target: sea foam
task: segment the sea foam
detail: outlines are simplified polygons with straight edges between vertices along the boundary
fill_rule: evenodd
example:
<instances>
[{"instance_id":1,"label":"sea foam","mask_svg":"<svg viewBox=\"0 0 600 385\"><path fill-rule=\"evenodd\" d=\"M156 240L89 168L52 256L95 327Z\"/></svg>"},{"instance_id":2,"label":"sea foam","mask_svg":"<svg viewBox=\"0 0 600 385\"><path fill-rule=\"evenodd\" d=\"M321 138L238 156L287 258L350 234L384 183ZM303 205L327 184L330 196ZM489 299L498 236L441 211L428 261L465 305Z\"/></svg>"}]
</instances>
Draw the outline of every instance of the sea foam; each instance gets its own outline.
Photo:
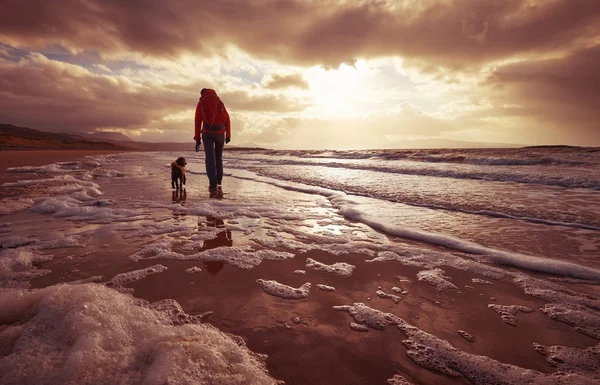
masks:
<instances>
[{"instance_id":1,"label":"sea foam","mask_svg":"<svg viewBox=\"0 0 600 385\"><path fill-rule=\"evenodd\" d=\"M547 347L539 345L534 345L537 351L553 360L556 366L560 366L561 372L547 374L536 371L498 362L490 357L467 353L456 348L446 341L415 327L399 317L369 307L361 302L352 305L334 306L335 310L347 311L358 323L366 325L372 328L381 330L391 326L396 326L407 338L401 342L408 348L407 355L419 366L442 373L452 377L463 377L476 385L497 385L520 384L545 385L549 384L558 385L594 385L600 377L600 361L597 357L600 351L600 344L586 349L579 349L557 346Z\"/></svg>"},{"instance_id":2,"label":"sea foam","mask_svg":"<svg viewBox=\"0 0 600 385\"><path fill-rule=\"evenodd\" d=\"M151 385L176 384L277 384L266 372L264 358L249 351L241 339L224 333L207 324L187 324L177 327L165 312L154 310L135 299L100 285L88 284L84 285L58 285L35 291L13 290L0 293L0 324L7 325L2 331L4 349L0 358L0 382L5 385L32 384L125 384L142 383Z\"/></svg>"},{"instance_id":3,"label":"sea foam","mask_svg":"<svg viewBox=\"0 0 600 385\"><path fill-rule=\"evenodd\" d=\"M269 280L259 279L255 282L262 288L265 293L278 297L286 299L300 299L307 298L310 293L311 283L306 283L302 285L298 288L294 288L290 286L280 283L274 280Z\"/></svg>"},{"instance_id":4,"label":"sea foam","mask_svg":"<svg viewBox=\"0 0 600 385\"><path fill-rule=\"evenodd\" d=\"M343 262L339 262L329 265L320 262L310 258L306 258L306 267L313 270L325 272L330 273L335 275L347 277L351 275L354 270L355 266Z\"/></svg>"}]
</instances>

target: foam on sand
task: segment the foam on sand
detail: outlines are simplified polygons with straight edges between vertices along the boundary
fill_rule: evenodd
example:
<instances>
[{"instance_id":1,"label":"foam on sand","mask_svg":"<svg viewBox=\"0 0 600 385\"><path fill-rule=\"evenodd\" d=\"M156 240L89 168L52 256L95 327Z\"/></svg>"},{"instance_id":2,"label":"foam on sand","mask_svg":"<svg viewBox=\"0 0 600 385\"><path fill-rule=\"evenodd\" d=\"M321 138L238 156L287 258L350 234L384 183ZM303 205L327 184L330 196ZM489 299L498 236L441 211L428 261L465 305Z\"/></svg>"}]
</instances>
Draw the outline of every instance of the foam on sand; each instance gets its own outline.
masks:
<instances>
[{"instance_id":1,"label":"foam on sand","mask_svg":"<svg viewBox=\"0 0 600 385\"><path fill-rule=\"evenodd\" d=\"M449 277L444 276L445 272L437 267L436 269L430 270L421 271L417 273L418 280L426 283L430 285L435 287L439 291L443 291L451 289L459 290L457 286L448 281Z\"/></svg>"},{"instance_id":2,"label":"foam on sand","mask_svg":"<svg viewBox=\"0 0 600 385\"><path fill-rule=\"evenodd\" d=\"M377 290L376 293L379 297L384 298L388 298L392 300L393 302L397 304L401 299L402 301L402 297L400 296L389 293L387 293L382 290Z\"/></svg>"},{"instance_id":3,"label":"foam on sand","mask_svg":"<svg viewBox=\"0 0 600 385\"><path fill-rule=\"evenodd\" d=\"M326 291L330 291L332 292L336 290L335 287L323 284L316 284L316 287L320 289L321 290Z\"/></svg>"},{"instance_id":4,"label":"foam on sand","mask_svg":"<svg viewBox=\"0 0 600 385\"><path fill-rule=\"evenodd\" d=\"M274 280L267 280L259 279L255 281L262 288L265 293L278 297L286 299L300 299L307 298L310 293L311 283L305 283L301 286L299 288L295 288L278 282Z\"/></svg>"},{"instance_id":5,"label":"foam on sand","mask_svg":"<svg viewBox=\"0 0 600 385\"><path fill-rule=\"evenodd\" d=\"M408 382L403 376L396 374L393 377L387 380L387 384L390 385L412 385L412 383Z\"/></svg>"},{"instance_id":6,"label":"foam on sand","mask_svg":"<svg viewBox=\"0 0 600 385\"><path fill-rule=\"evenodd\" d=\"M549 303L539 310L551 318L557 321L562 322L574 327L576 331L596 339L600 340L600 312L594 310L581 305L571 304Z\"/></svg>"},{"instance_id":7,"label":"foam on sand","mask_svg":"<svg viewBox=\"0 0 600 385\"><path fill-rule=\"evenodd\" d=\"M429 269L446 266L480 275L494 279L502 279L511 273L507 271L496 267L486 265L468 258L466 255L459 255L415 247L408 247L397 245L389 245L385 251L379 252L377 258L365 261L371 263L392 261L401 263L407 266L419 267Z\"/></svg>"},{"instance_id":8,"label":"foam on sand","mask_svg":"<svg viewBox=\"0 0 600 385\"><path fill-rule=\"evenodd\" d=\"M339 311L346 311L354 318L357 323L366 325L374 329L383 330L392 325L397 325L401 320L396 316L390 313L384 313L378 310L371 308L363 303L355 303L352 305L346 305L334 306L333 309Z\"/></svg>"},{"instance_id":9,"label":"foam on sand","mask_svg":"<svg viewBox=\"0 0 600 385\"><path fill-rule=\"evenodd\" d=\"M151 244L143 246L136 252L127 257L134 262L145 259L164 259L187 260L214 261L224 262L246 270L251 269L257 266L264 260L286 260L294 257L294 254L266 249L255 250L249 246L233 247L226 246L214 248L191 254L184 254L173 251L172 248L174 241L161 240Z\"/></svg>"},{"instance_id":10,"label":"foam on sand","mask_svg":"<svg viewBox=\"0 0 600 385\"><path fill-rule=\"evenodd\" d=\"M29 287L28 280L48 274L50 270L38 269L34 265L53 259L51 256L43 255L33 248L26 248L23 247L15 249L0 249L0 287Z\"/></svg>"},{"instance_id":11,"label":"foam on sand","mask_svg":"<svg viewBox=\"0 0 600 385\"><path fill-rule=\"evenodd\" d=\"M26 198L4 198L0 200L0 215L5 215L13 213L31 208L35 203L32 199Z\"/></svg>"},{"instance_id":12,"label":"foam on sand","mask_svg":"<svg viewBox=\"0 0 600 385\"><path fill-rule=\"evenodd\" d=\"M457 330L457 333L464 339L468 342L474 342L474 337L469 333L463 330Z\"/></svg>"},{"instance_id":13,"label":"foam on sand","mask_svg":"<svg viewBox=\"0 0 600 385\"><path fill-rule=\"evenodd\" d=\"M512 384L551 385L595 385L600 377L600 345L584 349L578 349L559 346L548 347L536 346L537 351L551 357L556 357L555 360L561 371L549 374L542 373L537 371L499 362L489 357L467 353L456 348L448 342L415 327L399 317L369 307L362 303L356 303L352 305L334 306L335 310L347 311L357 322L379 330L395 325L407 338L401 342L408 348L407 355L419 366L445 374L452 377L463 377L475 385L507 385Z\"/></svg>"},{"instance_id":14,"label":"foam on sand","mask_svg":"<svg viewBox=\"0 0 600 385\"><path fill-rule=\"evenodd\" d=\"M110 223L116 221L120 221L132 218L138 215L137 211L129 209L120 209L104 207L101 205L85 205L78 199L68 196L59 196L55 197L51 197L37 203L31 210L43 214L51 214L56 217L64 217L73 220L85 220L91 223Z\"/></svg>"},{"instance_id":15,"label":"foam on sand","mask_svg":"<svg viewBox=\"0 0 600 385\"><path fill-rule=\"evenodd\" d=\"M584 294L579 293L548 281L543 280L527 276L523 274L520 274L512 280L517 284L522 287L525 293L527 294L551 303L559 303L563 304L584 306L596 310L600 310L600 298Z\"/></svg>"},{"instance_id":16,"label":"foam on sand","mask_svg":"<svg viewBox=\"0 0 600 385\"><path fill-rule=\"evenodd\" d=\"M516 314L520 312L527 313L533 312L533 309L524 306L518 305L506 305L488 304L488 308L492 310L501 316L502 321L512 326L517 326L518 320Z\"/></svg>"},{"instance_id":17,"label":"foam on sand","mask_svg":"<svg viewBox=\"0 0 600 385\"><path fill-rule=\"evenodd\" d=\"M581 373L587 377L594 379L596 384L600 381L600 344L584 349L579 349L561 346L544 346L540 344L534 343L534 349L541 354L546 357L548 362L552 365L559 368L560 371Z\"/></svg>"},{"instance_id":18,"label":"foam on sand","mask_svg":"<svg viewBox=\"0 0 600 385\"><path fill-rule=\"evenodd\" d=\"M175 384L267 384L276 385L276 381L269 376L265 368L265 358L249 351L241 339L224 333L207 324L188 324L176 327L165 312L154 310L133 298L97 284L80 285L57 285L36 291L14 290L0 293L0 324L7 325L2 329L3 351L0 357L0 382L4 385L33 384L146 384L152 385Z\"/></svg>"},{"instance_id":19,"label":"foam on sand","mask_svg":"<svg viewBox=\"0 0 600 385\"><path fill-rule=\"evenodd\" d=\"M539 257L489 248L472 242L459 239L449 235L429 233L413 229L402 228L395 226L384 224L372 219L365 218L358 214L353 214L347 211L345 215L351 219L358 220L376 229L384 231L389 234L447 247L464 252L483 255L497 263L509 265L529 270L553 274L600 281L600 270L565 261Z\"/></svg>"},{"instance_id":20,"label":"foam on sand","mask_svg":"<svg viewBox=\"0 0 600 385\"><path fill-rule=\"evenodd\" d=\"M369 330L369 328L365 325L357 323L350 323L350 328L356 331L363 332L368 332Z\"/></svg>"},{"instance_id":21,"label":"foam on sand","mask_svg":"<svg viewBox=\"0 0 600 385\"><path fill-rule=\"evenodd\" d=\"M313 270L331 273L336 275L345 277L349 276L353 273L355 266L342 262L335 263L331 265L327 265L323 263L317 261L311 258L306 258L306 267Z\"/></svg>"},{"instance_id":22,"label":"foam on sand","mask_svg":"<svg viewBox=\"0 0 600 385\"><path fill-rule=\"evenodd\" d=\"M131 283L136 282L148 276L153 274L157 274L167 270L167 267L163 265L158 264L146 268L119 274L115 276L109 281L106 284L109 286L123 286Z\"/></svg>"}]
</instances>

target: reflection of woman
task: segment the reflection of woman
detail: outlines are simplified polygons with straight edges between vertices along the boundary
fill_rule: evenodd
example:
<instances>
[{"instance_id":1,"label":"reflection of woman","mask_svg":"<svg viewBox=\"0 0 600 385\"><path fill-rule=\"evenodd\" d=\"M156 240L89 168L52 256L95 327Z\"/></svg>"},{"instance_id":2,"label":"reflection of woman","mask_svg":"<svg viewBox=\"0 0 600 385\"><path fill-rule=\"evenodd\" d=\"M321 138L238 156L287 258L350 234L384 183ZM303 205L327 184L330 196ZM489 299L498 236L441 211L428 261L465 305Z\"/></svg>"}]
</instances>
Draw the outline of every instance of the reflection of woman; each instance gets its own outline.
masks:
<instances>
[{"instance_id":1,"label":"reflection of woman","mask_svg":"<svg viewBox=\"0 0 600 385\"><path fill-rule=\"evenodd\" d=\"M231 247L233 243L232 239L231 230L224 230L217 233L215 238L209 240L205 240L203 247L199 250L202 251L226 246ZM220 261L205 261L203 264L205 269L209 274L214 275L218 273L223 267L224 263ZM207 227L224 228L224 221L211 216L207 216Z\"/></svg>"}]
</instances>

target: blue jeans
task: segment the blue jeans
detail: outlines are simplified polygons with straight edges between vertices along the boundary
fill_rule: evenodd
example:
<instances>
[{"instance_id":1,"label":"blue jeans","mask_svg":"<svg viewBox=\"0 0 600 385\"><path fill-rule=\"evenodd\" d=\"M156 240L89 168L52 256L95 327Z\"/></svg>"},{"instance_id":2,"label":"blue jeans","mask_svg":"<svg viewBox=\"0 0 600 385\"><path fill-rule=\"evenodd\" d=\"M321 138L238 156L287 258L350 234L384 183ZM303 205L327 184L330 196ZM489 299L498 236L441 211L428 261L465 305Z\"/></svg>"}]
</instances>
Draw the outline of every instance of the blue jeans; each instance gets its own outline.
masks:
<instances>
[{"instance_id":1,"label":"blue jeans","mask_svg":"<svg viewBox=\"0 0 600 385\"><path fill-rule=\"evenodd\" d=\"M209 180L210 188L216 188L216 186L221 184L223 176L223 165L222 156L225 138L225 134L219 134L205 130L202 134L202 138L205 154L205 158L206 172Z\"/></svg>"}]
</instances>

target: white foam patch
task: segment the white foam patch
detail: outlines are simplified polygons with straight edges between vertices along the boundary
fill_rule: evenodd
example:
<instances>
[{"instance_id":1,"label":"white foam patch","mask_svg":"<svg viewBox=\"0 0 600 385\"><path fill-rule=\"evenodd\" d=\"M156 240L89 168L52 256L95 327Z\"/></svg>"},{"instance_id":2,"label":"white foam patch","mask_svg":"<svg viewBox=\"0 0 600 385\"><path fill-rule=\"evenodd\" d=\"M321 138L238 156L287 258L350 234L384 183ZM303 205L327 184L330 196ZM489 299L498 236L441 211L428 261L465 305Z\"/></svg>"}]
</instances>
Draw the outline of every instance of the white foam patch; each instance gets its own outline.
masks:
<instances>
[{"instance_id":1,"label":"white foam patch","mask_svg":"<svg viewBox=\"0 0 600 385\"><path fill-rule=\"evenodd\" d=\"M492 285L492 282L485 280L477 278L472 278L472 282L477 284L484 285Z\"/></svg>"},{"instance_id":2,"label":"white foam patch","mask_svg":"<svg viewBox=\"0 0 600 385\"><path fill-rule=\"evenodd\" d=\"M68 282L64 283L66 284L70 284L74 285L90 283L95 283L101 281L103 278L103 276L90 276L92 277L84 278Z\"/></svg>"},{"instance_id":3,"label":"white foam patch","mask_svg":"<svg viewBox=\"0 0 600 385\"><path fill-rule=\"evenodd\" d=\"M451 289L459 290L457 286L448 281L449 277L444 276L445 272L441 269L437 268L432 270L427 270L418 272L417 275L419 281L424 282L430 285L435 287L439 291L443 291Z\"/></svg>"},{"instance_id":4,"label":"white foam patch","mask_svg":"<svg viewBox=\"0 0 600 385\"><path fill-rule=\"evenodd\" d=\"M488 266L473 260L446 252L442 252L425 249L420 249L412 246L409 248L398 245L391 245L387 246L390 250L379 252L376 258L365 261L368 262L383 262L392 261L401 263L407 266L420 267L430 269L446 266L470 272L494 279L501 279L511 274L509 272L492 266Z\"/></svg>"},{"instance_id":5,"label":"white foam patch","mask_svg":"<svg viewBox=\"0 0 600 385\"><path fill-rule=\"evenodd\" d=\"M187 314L178 302L173 299L164 299L159 301L149 304L149 308L153 310L161 312L165 314L170 320L174 325L180 325L192 323L201 323L203 319L213 314L211 310L198 315L193 315Z\"/></svg>"},{"instance_id":6,"label":"white foam patch","mask_svg":"<svg viewBox=\"0 0 600 385\"><path fill-rule=\"evenodd\" d=\"M462 338L471 343L474 342L474 337L469 333L463 330L457 330L457 332Z\"/></svg>"},{"instance_id":7,"label":"white foam patch","mask_svg":"<svg viewBox=\"0 0 600 385\"><path fill-rule=\"evenodd\" d=\"M80 242L80 237L75 235L69 236L64 236L58 239L51 240L40 242L39 249L42 250L48 249L69 248L75 248L84 247L85 245Z\"/></svg>"},{"instance_id":8,"label":"white foam patch","mask_svg":"<svg viewBox=\"0 0 600 385\"><path fill-rule=\"evenodd\" d=\"M533 309L524 306L518 305L508 305L488 304L488 308L489 308L501 316L502 321L512 326L517 326L518 320L516 314L520 312L527 313L533 312Z\"/></svg>"},{"instance_id":9,"label":"white foam patch","mask_svg":"<svg viewBox=\"0 0 600 385\"><path fill-rule=\"evenodd\" d=\"M576 331L589 336L598 340L600 340L600 313L584 306L569 304L549 303L539 310L556 321L562 322L574 327Z\"/></svg>"},{"instance_id":10,"label":"white foam patch","mask_svg":"<svg viewBox=\"0 0 600 385\"><path fill-rule=\"evenodd\" d=\"M463 377L476 385L506 385L510 384L553 385L590 385L595 384L600 370L600 360L598 360L598 345L584 350L561 347L544 348L549 354L561 354L560 360L568 364L561 366L561 371L549 374L541 373L537 371L499 362L489 357L467 353L453 347L450 343L411 325L399 317L369 307L362 303L354 303L353 305L335 306L333 309L347 311L358 322L373 328L382 330L389 326L396 325L400 331L407 336L403 343L408 349L407 355L419 366L455 377Z\"/></svg>"},{"instance_id":11,"label":"white foam patch","mask_svg":"<svg viewBox=\"0 0 600 385\"><path fill-rule=\"evenodd\" d=\"M274 238L251 238L252 241L264 247L271 248L284 248L299 253L304 253L316 250L323 251L334 255L338 255L354 253L359 253L368 256L373 256L375 252L368 248L374 244L358 241L351 241L342 237L338 237L339 244L326 244L319 243L318 238L322 236L307 234L300 236L309 243L301 242L279 236ZM283 231L283 228L278 228L277 231ZM296 231L293 235L299 234Z\"/></svg>"},{"instance_id":12,"label":"white foam patch","mask_svg":"<svg viewBox=\"0 0 600 385\"><path fill-rule=\"evenodd\" d=\"M127 233L122 236L126 239L134 237L143 238L160 235L168 235L174 237L186 236L188 237L192 235L193 229L185 225L165 223L157 223L149 221L144 221L142 225L138 224L129 228L122 228L118 230ZM217 232L208 233L204 239L212 239L216 236ZM204 238L198 234L194 234L194 239L199 239ZM204 232L199 233L203 234Z\"/></svg>"},{"instance_id":13,"label":"white foam patch","mask_svg":"<svg viewBox=\"0 0 600 385\"><path fill-rule=\"evenodd\" d=\"M194 273L201 272L202 270L201 268L197 266L194 266L185 270L188 273Z\"/></svg>"},{"instance_id":14,"label":"white foam patch","mask_svg":"<svg viewBox=\"0 0 600 385\"><path fill-rule=\"evenodd\" d=\"M190 236L189 239L193 241L201 241L197 243L199 243L206 240L211 240L216 238L219 233L223 232L223 229L204 227L202 227L198 229L198 232Z\"/></svg>"},{"instance_id":15,"label":"white foam patch","mask_svg":"<svg viewBox=\"0 0 600 385\"><path fill-rule=\"evenodd\" d=\"M296 270L292 273L299 275L306 275L306 271L304 270Z\"/></svg>"},{"instance_id":16,"label":"white foam patch","mask_svg":"<svg viewBox=\"0 0 600 385\"><path fill-rule=\"evenodd\" d=\"M2 331L3 352L0 356L0 371L3 384L42 384L55 385L68 383L85 385L98 384L146 384L150 385L177 384L238 384L274 385L278 383L267 374L265 367L265 358L249 351L241 338L228 335L208 324L190 324L175 326L166 313L140 305L140 301L100 285L88 284L84 285L58 285L35 291L12 290L0 293L0 324L6 325Z\"/></svg>"},{"instance_id":17,"label":"white foam patch","mask_svg":"<svg viewBox=\"0 0 600 385\"><path fill-rule=\"evenodd\" d=\"M310 293L311 283L305 283L301 286L299 288L295 288L278 282L274 280L269 280L257 279L256 281L258 285L262 288L265 293L278 297L286 299L302 299L307 298Z\"/></svg>"},{"instance_id":18,"label":"white foam patch","mask_svg":"<svg viewBox=\"0 0 600 385\"><path fill-rule=\"evenodd\" d=\"M36 264L53 259L51 256L43 255L33 248L20 248L12 249L0 250L0 287L29 287L28 280L48 274L51 271L36 268Z\"/></svg>"},{"instance_id":19,"label":"white foam patch","mask_svg":"<svg viewBox=\"0 0 600 385\"><path fill-rule=\"evenodd\" d=\"M306 267L316 271L320 271L346 277L351 276L356 266L342 262L335 263L331 265L327 265L310 258L306 258Z\"/></svg>"},{"instance_id":20,"label":"white foam patch","mask_svg":"<svg viewBox=\"0 0 600 385\"><path fill-rule=\"evenodd\" d=\"M131 260L136 261L144 259L164 259L187 260L216 261L224 262L238 267L244 269L251 269L257 266L264 260L284 260L293 258L294 254L265 249L255 251L250 246L234 247L220 247L191 254L184 254L173 251L172 248L173 242L162 240L152 244L143 246L135 253L127 257Z\"/></svg>"},{"instance_id":21,"label":"white foam patch","mask_svg":"<svg viewBox=\"0 0 600 385\"><path fill-rule=\"evenodd\" d=\"M376 293L379 297L384 298L391 299L395 304L399 303L402 298L401 296L396 295L389 293L387 293L382 290L377 290Z\"/></svg>"},{"instance_id":22,"label":"white foam patch","mask_svg":"<svg viewBox=\"0 0 600 385\"><path fill-rule=\"evenodd\" d=\"M369 329L366 325L355 323L350 323L349 327L353 330L361 332L368 332L369 330Z\"/></svg>"},{"instance_id":23,"label":"white foam patch","mask_svg":"<svg viewBox=\"0 0 600 385\"><path fill-rule=\"evenodd\" d=\"M293 258L295 254L264 249L256 251L247 251L243 248L237 247L222 247L208 250L189 256L192 259L196 259L206 261L221 261L238 267L244 269L251 269L259 265L264 260L274 260L279 261Z\"/></svg>"},{"instance_id":24,"label":"white foam patch","mask_svg":"<svg viewBox=\"0 0 600 385\"><path fill-rule=\"evenodd\" d=\"M61 196L57 197L51 197L38 202L32 209L32 211L44 214L52 214L56 217L64 217L73 220L85 220L91 223L111 223L114 221L119 221L132 218L138 215L137 211L129 209L119 209L107 208L95 205L82 205L82 202L74 198L67 196Z\"/></svg>"},{"instance_id":25,"label":"white foam patch","mask_svg":"<svg viewBox=\"0 0 600 385\"><path fill-rule=\"evenodd\" d=\"M132 283L136 282L148 276L153 274L157 274L167 270L167 267L163 265L157 264L147 268L141 269L119 274L115 276L109 281L107 282L107 286L123 286Z\"/></svg>"},{"instance_id":26,"label":"white foam patch","mask_svg":"<svg viewBox=\"0 0 600 385\"><path fill-rule=\"evenodd\" d=\"M339 311L346 311L354 318L357 323L365 325L378 330L383 330L392 325L397 325L401 320L396 316L390 313L384 313L378 310L369 307L363 303L355 303L352 305L346 305L334 306L333 309Z\"/></svg>"},{"instance_id":27,"label":"white foam patch","mask_svg":"<svg viewBox=\"0 0 600 385\"><path fill-rule=\"evenodd\" d=\"M600 311L600 298L588 295L582 294L553 283L539 279L527 276L523 274L519 274L514 280L514 282L521 286L526 294L539 298L547 302L552 303L571 304L583 306Z\"/></svg>"},{"instance_id":28,"label":"white foam patch","mask_svg":"<svg viewBox=\"0 0 600 385\"><path fill-rule=\"evenodd\" d=\"M559 368L559 371L578 373L594 380L596 385L600 382L600 344L584 349L579 349L561 346L545 346L534 343L535 350L546 357L548 362L552 365Z\"/></svg>"},{"instance_id":29,"label":"white foam patch","mask_svg":"<svg viewBox=\"0 0 600 385\"><path fill-rule=\"evenodd\" d=\"M138 251L128 256L127 258L135 262L145 259L179 259L183 260L187 258L185 255L171 250L173 241L164 240L160 240L153 243L140 247Z\"/></svg>"},{"instance_id":30,"label":"white foam patch","mask_svg":"<svg viewBox=\"0 0 600 385\"><path fill-rule=\"evenodd\" d=\"M393 377L387 380L387 384L390 385L413 385L412 383L406 380L403 376L396 374Z\"/></svg>"},{"instance_id":31,"label":"white foam patch","mask_svg":"<svg viewBox=\"0 0 600 385\"><path fill-rule=\"evenodd\" d=\"M316 287L321 290L325 291L329 291L332 292L336 290L335 287L323 284L316 284Z\"/></svg>"},{"instance_id":32,"label":"white foam patch","mask_svg":"<svg viewBox=\"0 0 600 385\"><path fill-rule=\"evenodd\" d=\"M36 203L32 199L26 198L4 198L0 200L0 215L5 215L15 213L21 211L26 210L32 207Z\"/></svg>"}]
</instances>

